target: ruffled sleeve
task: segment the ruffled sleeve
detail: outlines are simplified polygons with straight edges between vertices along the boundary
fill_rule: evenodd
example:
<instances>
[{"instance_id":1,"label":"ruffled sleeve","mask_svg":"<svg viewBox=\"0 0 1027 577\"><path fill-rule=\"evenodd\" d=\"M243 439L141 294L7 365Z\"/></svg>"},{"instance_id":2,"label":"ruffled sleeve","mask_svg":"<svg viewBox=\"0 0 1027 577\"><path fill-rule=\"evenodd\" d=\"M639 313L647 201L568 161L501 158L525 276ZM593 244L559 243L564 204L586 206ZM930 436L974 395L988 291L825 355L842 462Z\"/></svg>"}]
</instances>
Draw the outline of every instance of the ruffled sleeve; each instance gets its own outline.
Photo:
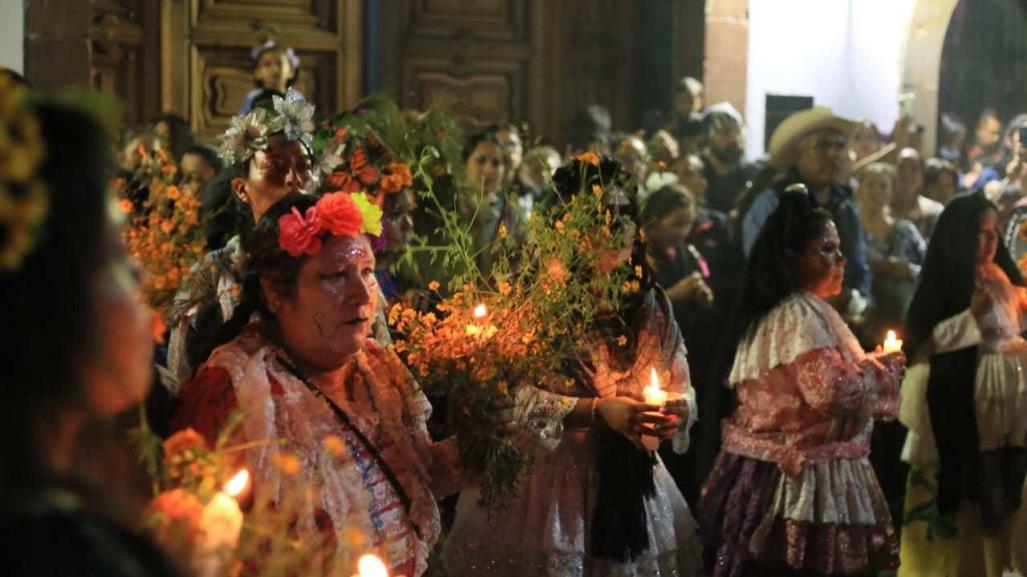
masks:
<instances>
[{"instance_id":1,"label":"ruffled sleeve","mask_svg":"<svg viewBox=\"0 0 1027 577\"><path fill-rule=\"evenodd\" d=\"M930 354L937 354L955 351L978 345L982 342L982 335L976 319L969 309L938 323L932 331L931 346Z\"/></svg>"},{"instance_id":2,"label":"ruffled sleeve","mask_svg":"<svg viewBox=\"0 0 1027 577\"><path fill-rule=\"evenodd\" d=\"M739 346L728 382L733 385L749 380L762 379L771 369L791 363L807 352L822 349L832 349L838 351L842 360L851 363L857 362L866 355L846 324L832 307L824 301L810 295L800 293L788 298L765 316L751 337L744 340Z\"/></svg>"},{"instance_id":3,"label":"ruffled sleeve","mask_svg":"<svg viewBox=\"0 0 1027 577\"><path fill-rule=\"evenodd\" d=\"M517 388L514 394L514 401L513 424L518 430L533 431L537 440L547 450L554 450L561 440L563 431L563 420L575 407L579 398L555 393L536 387L522 387Z\"/></svg>"},{"instance_id":4,"label":"ruffled sleeve","mask_svg":"<svg viewBox=\"0 0 1027 577\"><path fill-rule=\"evenodd\" d=\"M883 419L893 419L899 413L899 378L903 365L892 357L873 358L866 357L855 363L848 362L837 349L817 349L804 354L796 360L795 371L797 385L805 401L812 407L830 414L852 413Z\"/></svg>"}]
</instances>

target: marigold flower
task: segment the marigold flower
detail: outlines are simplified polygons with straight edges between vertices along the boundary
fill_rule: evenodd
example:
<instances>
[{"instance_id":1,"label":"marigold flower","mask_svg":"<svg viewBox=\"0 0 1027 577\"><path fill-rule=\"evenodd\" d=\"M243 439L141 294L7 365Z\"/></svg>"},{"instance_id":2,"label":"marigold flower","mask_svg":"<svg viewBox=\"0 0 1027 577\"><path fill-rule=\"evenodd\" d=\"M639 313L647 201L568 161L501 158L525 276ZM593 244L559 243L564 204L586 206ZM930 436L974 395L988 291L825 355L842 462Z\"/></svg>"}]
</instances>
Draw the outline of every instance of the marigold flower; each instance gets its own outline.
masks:
<instances>
[{"instance_id":1,"label":"marigold flower","mask_svg":"<svg viewBox=\"0 0 1027 577\"><path fill-rule=\"evenodd\" d=\"M275 464L285 475L290 476L296 475L299 472L301 465L300 459L294 454L285 452L281 452L276 455L275 460Z\"/></svg>"},{"instance_id":2,"label":"marigold flower","mask_svg":"<svg viewBox=\"0 0 1027 577\"><path fill-rule=\"evenodd\" d=\"M322 440L323 447L333 456L341 456L346 450L345 442L339 437L335 435L329 435Z\"/></svg>"},{"instance_id":3,"label":"marigold flower","mask_svg":"<svg viewBox=\"0 0 1027 577\"><path fill-rule=\"evenodd\" d=\"M188 450L199 449L203 451L209 451L209 446L205 438L200 434L191 428L188 428L177 432L163 442L163 448L165 461L169 461L173 458Z\"/></svg>"},{"instance_id":4,"label":"marigold flower","mask_svg":"<svg viewBox=\"0 0 1027 577\"><path fill-rule=\"evenodd\" d=\"M199 531L204 507L202 503L192 494L180 488L159 493L147 507L148 514L158 514L164 517L164 521L168 523L184 523L189 535Z\"/></svg>"},{"instance_id":5,"label":"marigold flower","mask_svg":"<svg viewBox=\"0 0 1027 577\"><path fill-rule=\"evenodd\" d=\"M432 291L438 291L440 287L440 283L437 281L433 280L431 281L430 281L428 285L428 289Z\"/></svg>"},{"instance_id":6,"label":"marigold flower","mask_svg":"<svg viewBox=\"0 0 1027 577\"><path fill-rule=\"evenodd\" d=\"M590 164L594 166L599 166L599 157L594 153L590 151L579 154L575 158L579 161Z\"/></svg>"}]
</instances>

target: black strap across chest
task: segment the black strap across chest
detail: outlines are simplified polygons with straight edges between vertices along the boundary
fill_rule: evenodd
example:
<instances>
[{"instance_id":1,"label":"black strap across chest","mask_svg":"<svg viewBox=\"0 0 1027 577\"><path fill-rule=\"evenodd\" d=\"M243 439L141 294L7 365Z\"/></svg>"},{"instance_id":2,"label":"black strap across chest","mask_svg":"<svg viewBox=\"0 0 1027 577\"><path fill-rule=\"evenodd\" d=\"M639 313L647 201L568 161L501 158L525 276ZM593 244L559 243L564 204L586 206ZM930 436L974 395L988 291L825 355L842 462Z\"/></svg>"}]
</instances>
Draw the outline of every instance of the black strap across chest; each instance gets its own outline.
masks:
<instances>
[{"instance_id":1,"label":"black strap across chest","mask_svg":"<svg viewBox=\"0 0 1027 577\"><path fill-rule=\"evenodd\" d=\"M313 394L324 402L333 412L338 421L347 429L353 433L363 447L373 458L396 493L416 534L420 537L420 528L411 518L411 500L409 496L391 467L378 449L359 428L354 425L350 417L342 408L307 379L305 375L280 355L276 358L282 366L305 385Z\"/></svg>"}]
</instances>

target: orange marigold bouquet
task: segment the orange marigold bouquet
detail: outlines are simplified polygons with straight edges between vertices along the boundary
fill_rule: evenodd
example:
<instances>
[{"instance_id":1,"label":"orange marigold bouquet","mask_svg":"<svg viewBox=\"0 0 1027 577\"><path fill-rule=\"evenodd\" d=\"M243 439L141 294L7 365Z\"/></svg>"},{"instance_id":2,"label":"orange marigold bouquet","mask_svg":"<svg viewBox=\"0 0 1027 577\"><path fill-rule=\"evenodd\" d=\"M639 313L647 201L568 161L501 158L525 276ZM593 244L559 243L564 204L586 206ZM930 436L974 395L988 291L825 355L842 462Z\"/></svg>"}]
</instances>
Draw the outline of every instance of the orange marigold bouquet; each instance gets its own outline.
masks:
<instances>
[{"instance_id":1,"label":"orange marigold bouquet","mask_svg":"<svg viewBox=\"0 0 1027 577\"><path fill-rule=\"evenodd\" d=\"M642 272L609 265L633 245L634 229L628 217L609 213L609 195L623 194L622 181L592 183L579 193L536 209L526 226L526 240L514 239L501 225L492 248L493 269L487 278L475 268L476 256L461 249L473 243L457 242L451 247L432 247L444 258L459 262L461 272L450 278L447 292L434 280L429 287L441 301L431 312L396 304L388 318L398 337L393 347L403 357L427 392L448 397L452 432L456 433L460 464L465 473L481 487L483 499L490 505L515 491L535 452L525 427L500 425L496 416L516 406L519 390L549 384L565 375L567 366L587 354L589 329L600 317L615 316L624 293L638 290ZM469 235L456 216L442 219L454 239ZM613 340L626 347L629 331L623 326ZM573 166L582 171L593 159L586 156ZM430 185L425 199L433 201ZM448 209L437 202L437 209L444 212Z\"/></svg>"},{"instance_id":2,"label":"orange marigold bouquet","mask_svg":"<svg viewBox=\"0 0 1027 577\"><path fill-rule=\"evenodd\" d=\"M291 575L297 577L331 576L351 577L352 561L347 554L336 554L335 536L306 536L300 539L295 531L297 520L309 507L314 494L309 487L284 484L276 498L272 499L271 492L251 486L249 472L244 465L243 452L264 442L231 444L231 440L242 420L241 413L235 412L213 444L192 429L180 431L163 441L150 430L145 422L135 433L141 459L150 473L155 496L144 513L144 526L172 558L181 564L184 573L202 577L233 577L242 573L252 577ZM301 466L296 455L280 453L275 464L286 478L296 474ZM326 453L335 451L333 444L343 444L340 439L329 437L323 442ZM359 534L346 534L347 543L358 542L366 538Z\"/></svg>"},{"instance_id":3,"label":"orange marigold bouquet","mask_svg":"<svg viewBox=\"0 0 1027 577\"><path fill-rule=\"evenodd\" d=\"M151 151L141 148L138 154L145 155L148 161L142 164L144 174L136 175L135 182L147 183L148 190L144 195L138 190L130 190L124 181L119 179L113 183L120 208L127 218L127 226L124 232L125 241L132 257L145 273L142 285L144 293L151 307L165 316L175 294L192 273L194 265L201 260L205 252L205 241L199 213L200 199L184 192L173 184L176 169L166 150L161 147Z\"/></svg>"}]
</instances>

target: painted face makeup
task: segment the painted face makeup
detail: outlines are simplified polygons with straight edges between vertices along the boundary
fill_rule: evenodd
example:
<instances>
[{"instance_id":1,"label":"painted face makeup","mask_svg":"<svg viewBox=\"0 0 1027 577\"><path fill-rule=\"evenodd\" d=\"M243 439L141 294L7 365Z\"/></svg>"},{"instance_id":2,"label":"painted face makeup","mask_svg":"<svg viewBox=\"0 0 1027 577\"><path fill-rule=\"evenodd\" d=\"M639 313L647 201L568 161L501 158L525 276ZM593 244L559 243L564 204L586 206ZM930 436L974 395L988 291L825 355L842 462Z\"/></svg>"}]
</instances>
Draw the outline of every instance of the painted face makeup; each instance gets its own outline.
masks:
<instances>
[{"instance_id":1,"label":"painted face makeup","mask_svg":"<svg viewBox=\"0 0 1027 577\"><path fill-rule=\"evenodd\" d=\"M846 260L841 251L839 238L836 226L832 221L828 221L823 228L822 233L808 243L803 253L797 255L796 263L798 276L802 290L820 298L829 298L839 295L842 290L844 278L844 268Z\"/></svg>"},{"instance_id":2,"label":"painted face makeup","mask_svg":"<svg viewBox=\"0 0 1027 577\"><path fill-rule=\"evenodd\" d=\"M284 341L290 353L311 366L328 371L341 366L364 347L375 315L379 290L374 272L375 260L370 244L365 236L354 237L331 237L326 240L320 252L307 260L301 267L295 294L290 299L284 299L276 313Z\"/></svg>"}]
</instances>

